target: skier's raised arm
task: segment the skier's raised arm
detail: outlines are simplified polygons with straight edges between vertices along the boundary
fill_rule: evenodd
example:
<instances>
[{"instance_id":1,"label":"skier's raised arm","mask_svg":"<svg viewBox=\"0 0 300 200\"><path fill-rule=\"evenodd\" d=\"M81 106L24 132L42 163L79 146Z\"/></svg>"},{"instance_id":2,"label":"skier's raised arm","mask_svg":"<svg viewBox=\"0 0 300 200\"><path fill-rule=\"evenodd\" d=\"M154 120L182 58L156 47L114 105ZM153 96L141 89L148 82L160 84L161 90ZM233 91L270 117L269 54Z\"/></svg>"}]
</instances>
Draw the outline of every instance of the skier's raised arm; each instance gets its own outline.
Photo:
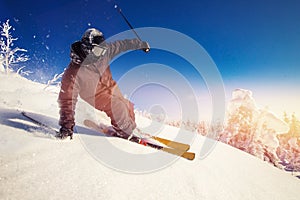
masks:
<instances>
[{"instance_id":1,"label":"skier's raised arm","mask_svg":"<svg viewBox=\"0 0 300 200\"><path fill-rule=\"evenodd\" d=\"M147 42L139 40L140 39L127 39L123 40L119 40L111 43L108 43L109 50L108 54L111 59L115 56L123 52L130 50L142 50L146 52L149 52L150 48L149 44Z\"/></svg>"}]
</instances>

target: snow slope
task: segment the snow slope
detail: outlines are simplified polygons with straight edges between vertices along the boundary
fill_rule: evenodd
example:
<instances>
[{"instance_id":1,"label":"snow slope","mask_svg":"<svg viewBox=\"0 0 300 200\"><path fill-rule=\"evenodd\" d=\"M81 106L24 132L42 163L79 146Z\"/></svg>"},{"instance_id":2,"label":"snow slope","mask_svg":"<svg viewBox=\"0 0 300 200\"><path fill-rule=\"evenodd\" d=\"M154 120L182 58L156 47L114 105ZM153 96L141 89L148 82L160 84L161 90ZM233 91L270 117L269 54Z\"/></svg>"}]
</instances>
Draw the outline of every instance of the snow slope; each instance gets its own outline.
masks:
<instances>
[{"instance_id":1,"label":"snow slope","mask_svg":"<svg viewBox=\"0 0 300 200\"><path fill-rule=\"evenodd\" d=\"M32 113L41 120L46 121L57 128L58 109L56 101L57 94L43 90L44 85L31 82L20 77L0 75L0 199L111 199L223 199L237 200L244 199L271 199L286 200L299 199L300 181L294 177L248 154L219 142L210 155L204 159L196 158L193 162L182 159L177 159L173 156L165 153L156 153L155 150L115 138L104 137L82 126L82 120L86 118L95 119L107 123L109 122L104 114L95 112L82 102L79 102L76 118L78 132L72 141L68 140L62 141L51 138L48 133L37 128L19 114L18 110L25 110ZM106 153L115 163L99 159L91 146L96 145L98 150L106 151L101 145L107 144L104 141L109 143L127 155L126 159L114 154ZM178 130L171 127L158 127L154 132L164 131L164 137L174 138ZM192 145L192 151L199 153L201 149L201 145L206 138L197 135ZM136 155L146 157L146 162L161 163L153 166L158 168L148 168L136 160ZM148 129L158 126L138 116L138 125ZM135 161L139 171L134 173L133 165L127 163L127 158ZM114 167L119 165L118 159L122 160L123 166L127 166L126 170ZM145 167L144 174L141 167ZM165 163L165 159L171 161ZM185 133L190 136L194 134Z\"/></svg>"}]
</instances>

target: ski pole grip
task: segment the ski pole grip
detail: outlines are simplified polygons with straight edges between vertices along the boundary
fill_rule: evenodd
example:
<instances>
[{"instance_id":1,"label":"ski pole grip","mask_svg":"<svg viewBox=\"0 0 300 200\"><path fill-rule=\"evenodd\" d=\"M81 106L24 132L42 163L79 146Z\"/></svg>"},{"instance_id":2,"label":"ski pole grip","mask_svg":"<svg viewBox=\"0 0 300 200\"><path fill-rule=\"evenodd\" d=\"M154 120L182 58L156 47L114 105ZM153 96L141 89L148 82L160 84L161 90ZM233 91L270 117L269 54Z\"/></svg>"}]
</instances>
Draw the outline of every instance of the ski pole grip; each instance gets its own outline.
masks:
<instances>
[{"instance_id":1,"label":"ski pole grip","mask_svg":"<svg viewBox=\"0 0 300 200\"><path fill-rule=\"evenodd\" d=\"M150 52L150 44L149 46L148 42L143 42L143 44L144 48L142 50L146 53Z\"/></svg>"},{"instance_id":2,"label":"ski pole grip","mask_svg":"<svg viewBox=\"0 0 300 200\"><path fill-rule=\"evenodd\" d=\"M146 48L142 50L145 52L146 53L150 52L150 48Z\"/></svg>"}]
</instances>

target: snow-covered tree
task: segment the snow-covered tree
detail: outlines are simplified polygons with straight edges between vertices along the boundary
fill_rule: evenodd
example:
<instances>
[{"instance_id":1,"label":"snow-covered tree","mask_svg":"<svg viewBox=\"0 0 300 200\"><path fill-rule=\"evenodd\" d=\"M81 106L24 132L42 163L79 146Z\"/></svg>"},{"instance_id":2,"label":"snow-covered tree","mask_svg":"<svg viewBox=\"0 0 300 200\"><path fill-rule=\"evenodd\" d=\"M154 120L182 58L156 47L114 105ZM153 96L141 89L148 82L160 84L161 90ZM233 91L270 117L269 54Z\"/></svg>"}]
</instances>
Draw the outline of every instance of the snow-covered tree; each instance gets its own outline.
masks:
<instances>
[{"instance_id":1,"label":"snow-covered tree","mask_svg":"<svg viewBox=\"0 0 300 200\"><path fill-rule=\"evenodd\" d=\"M0 72L5 72L5 69L3 65L4 59L3 55L1 53L0 55Z\"/></svg>"},{"instance_id":2,"label":"snow-covered tree","mask_svg":"<svg viewBox=\"0 0 300 200\"><path fill-rule=\"evenodd\" d=\"M236 111L236 112L230 114L228 119L226 131L228 134L229 138L230 138L228 142L229 144L242 150L250 153L253 142L254 135L253 126L254 122L253 121L253 110L249 109L249 108L244 106L240 106Z\"/></svg>"},{"instance_id":3,"label":"snow-covered tree","mask_svg":"<svg viewBox=\"0 0 300 200\"><path fill-rule=\"evenodd\" d=\"M247 90L238 89L233 92L232 99L229 103L228 107L227 120L227 124L224 131L221 135L220 140L231 145L251 154L262 159L270 162L279 167L279 163L280 161L278 157L277 152L279 145L278 135L283 134L288 132L289 128L287 123L279 118L267 109L262 109L257 106L255 101L252 96L252 92Z\"/></svg>"},{"instance_id":4,"label":"snow-covered tree","mask_svg":"<svg viewBox=\"0 0 300 200\"><path fill-rule=\"evenodd\" d=\"M285 112L284 117L285 121L288 123L290 128L288 133L284 134L279 137L280 141L280 147L277 152L278 156L279 156L281 161L285 167L286 170L294 172L299 172L300 170L300 122L296 117L294 113L290 118Z\"/></svg>"},{"instance_id":5,"label":"snow-covered tree","mask_svg":"<svg viewBox=\"0 0 300 200\"><path fill-rule=\"evenodd\" d=\"M295 114L292 114L291 120L290 123L290 129L289 134L294 137L300 137L300 121L296 118Z\"/></svg>"},{"instance_id":6,"label":"snow-covered tree","mask_svg":"<svg viewBox=\"0 0 300 200\"><path fill-rule=\"evenodd\" d=\"M19 63L25 62L29 59L28 55L23 54L28 51L27 50L22 48L16 47L14 47L14 42L19 38L14 38L11 33L11 30L14 30L12 26L9 24L9 20L8 20L0 26L0 35L1 33L0 45L1 49L0 50L0 64L1 70L2 70L7 74L8 74L13 71L17 72L15 73L19 73L22 71L18 69L24 66L19 66Z\"/></svg>"}]
</instances>

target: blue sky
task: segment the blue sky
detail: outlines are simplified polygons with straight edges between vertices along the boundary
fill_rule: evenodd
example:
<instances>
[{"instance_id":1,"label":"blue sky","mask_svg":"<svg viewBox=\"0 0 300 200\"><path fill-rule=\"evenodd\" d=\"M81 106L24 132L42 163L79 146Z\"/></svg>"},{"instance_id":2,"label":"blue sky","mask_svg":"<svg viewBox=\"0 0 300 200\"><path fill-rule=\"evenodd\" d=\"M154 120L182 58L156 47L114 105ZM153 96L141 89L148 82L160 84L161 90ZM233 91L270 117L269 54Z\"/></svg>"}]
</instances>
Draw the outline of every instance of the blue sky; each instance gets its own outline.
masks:
<instances>
[{"instance_id":1,"label":"blue sky","mask_svg":"<svg viewBox=\"0 0 300 200\"><path fill-rule=\"evenodd\" d=\"M197 41L208 53L216 64L223 78L226 90L229 95L231 90L237 87L253 90L259 100L268 105L268 101L277 100L285 95L285 99L272 107L289 104L293 105L295 111L300 110L298 103L300 91L299 87L300 81L300 2L293 0L240 1L236 0L223 1L219 0L192 0L180 1L166 0L162 1L156 0L151 1L135 0L122 1L106 0L88 0L34 1L0 0L0 20L3 24L8 18L15 28L14 35L19 38L16 45L27 49L31 59L27 64L29 68L45 81L56 73L60 73L67 65L69 61L69 47L72 42L79 39L86 28L91 27L96 27L102 30L107 38L128 29L127 25L113 6L117 3L134 27L161 27L175 30L187 35ZM179 71L188 79L192 79L192 84L197 85L197 81L202 81L189 64L184 60L166 52L154 50L148 54L141 52L133 52L112 64L111 68L116 79L120 77L134 66L149 62L156 62L166 64Z\"/></svg>"}]
</instances>

